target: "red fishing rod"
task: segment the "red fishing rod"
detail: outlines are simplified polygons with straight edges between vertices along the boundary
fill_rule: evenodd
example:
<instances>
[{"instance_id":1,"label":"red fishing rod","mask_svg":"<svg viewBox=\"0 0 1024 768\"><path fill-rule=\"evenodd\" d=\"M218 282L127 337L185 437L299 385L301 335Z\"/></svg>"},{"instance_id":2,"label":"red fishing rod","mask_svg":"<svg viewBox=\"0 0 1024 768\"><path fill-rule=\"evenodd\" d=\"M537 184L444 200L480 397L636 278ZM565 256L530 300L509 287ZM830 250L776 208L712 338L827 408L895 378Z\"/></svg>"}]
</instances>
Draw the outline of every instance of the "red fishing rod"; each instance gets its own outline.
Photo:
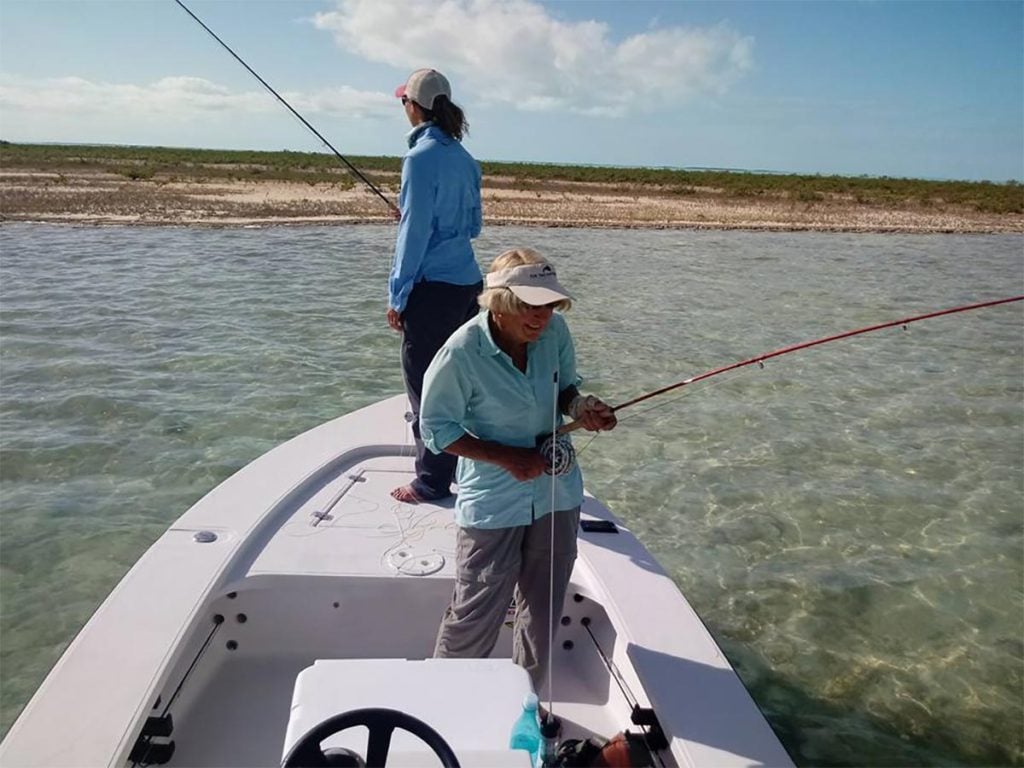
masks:
<instances>
[{"instance_id":1,"label":"red fishing rod","mask_svg":"<svg viewBox=\"0 0 1024 768\"><path fill-rule=\"evenodd\" d=\"M897 326L904 326L923 320L1016 302L1024 301L1024 295L966 305L877 324L792 345L711 370L664 387L646 393L613 407L613 412L617 413L626 408L675 390L722 374L756 364L763 365L764 361L813 347ZM556 474L563 474L571 468L575 454L571 442L557 438L582 427L582 422L575 421L559 427L554 437L548 437L541 445L540 449L548 464L559 470Z\"/></svg>"}]
</instances>

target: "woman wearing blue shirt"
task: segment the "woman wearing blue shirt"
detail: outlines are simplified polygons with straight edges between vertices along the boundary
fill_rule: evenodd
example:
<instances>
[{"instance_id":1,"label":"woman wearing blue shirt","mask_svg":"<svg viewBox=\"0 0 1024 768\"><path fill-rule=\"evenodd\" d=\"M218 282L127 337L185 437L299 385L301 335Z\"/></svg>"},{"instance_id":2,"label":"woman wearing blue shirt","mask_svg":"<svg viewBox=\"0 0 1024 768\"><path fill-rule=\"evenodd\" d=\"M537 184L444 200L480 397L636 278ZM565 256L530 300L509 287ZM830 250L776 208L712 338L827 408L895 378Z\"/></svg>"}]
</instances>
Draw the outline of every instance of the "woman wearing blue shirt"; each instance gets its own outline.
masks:
<instances>
[{"instance_id":1,"label":"woman wearing blue shirt","mask_svg":"<svg viewBox=\"0 0 1024 768\"><path fill-rule=\"evenodd\" d=\"M460 143L468 125L461 109L452 102L448 79L433 69L420 69L396 90L413 130L407 136L409 151L404 158L399 201L401 214L393 264L389 281L389 306L386 317L391 328L403 333L402 354L403 373L413 415L412 426L417 448L416 477L410 484L391 491L396 500L411 503L448 497L456 463L455 457L447 454L436 455L425 449L420 434L419 415L423 376L435 353L454 330L478 312L476 299L482 287L481 276L470 241L479 235L482 223L480 166Z\"/></svg>"},{"instance_id":2,"label":"woman wearing blue shirt","mask_svg":"<svg viewBox=\"0 0 1024 768\"><path fill-rule=\"evenodd\" d=\"M553 311L568 309L572 299L558 281L554 267L532 249L506 251L494 261L479 303L486 310L459 328L438 351L425 376L420 420L423 439L429 450L458 455L456 512L457 532L455 591L443 618L435 650L437 657L486 657L493 649L511 599L515 600L513 660L528 670L539 691L548 660L550 566L555 573L553 604L559 614L576 555L576 532L583 495L582 477L578 465L559 477L545 474L546 464L536 447L537 435L551 432L556 408L592 431L612 429L617 422L611 408L597 398L579 395L573 342L564 318Z\"/></svg>"}]
</instances>

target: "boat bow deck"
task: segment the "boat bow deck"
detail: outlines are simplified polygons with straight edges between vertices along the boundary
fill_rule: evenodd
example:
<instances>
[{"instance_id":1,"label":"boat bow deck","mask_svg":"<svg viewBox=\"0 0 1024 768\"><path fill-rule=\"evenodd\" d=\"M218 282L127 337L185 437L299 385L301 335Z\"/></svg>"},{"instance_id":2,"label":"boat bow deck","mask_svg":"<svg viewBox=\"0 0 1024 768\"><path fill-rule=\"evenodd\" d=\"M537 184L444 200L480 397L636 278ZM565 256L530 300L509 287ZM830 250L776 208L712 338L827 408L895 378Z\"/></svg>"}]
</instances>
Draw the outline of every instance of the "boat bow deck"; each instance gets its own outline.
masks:
<instances>
[{"instance_id":1,"label":"boat bow deck","mask_svg":"<svg viewBox=\"0 0 1024 768\"><path fill-rule=\"evenodd\" d=\"M281 757L295 677L317 659L421 659L428 657L454 578L454 527L452 503L405 505L389 497L391 488L409 481L413 468L410 428L402 417L406 399L397 396L328 423L277 447L218 486L181 517L133 567L70 646L0 746L0 764L52 766L124 765L148 715L173 706L178 750L170 765L274 765ZM581 532L578 559L554 649L556 709L574 736L609 735L630 726L631 707L653 708L672 745L661 757L665 764L724 766L792 764L698 616L640 542L620 526L619 533ZM600 503L588 496L583 517L614 520ZM508 659L511 633L504 629L494 656ZM102 705L82 702L83 691L102 692ZM53 723L61 723L62 738L53 738Z\"/></svg>"}]
</instances>

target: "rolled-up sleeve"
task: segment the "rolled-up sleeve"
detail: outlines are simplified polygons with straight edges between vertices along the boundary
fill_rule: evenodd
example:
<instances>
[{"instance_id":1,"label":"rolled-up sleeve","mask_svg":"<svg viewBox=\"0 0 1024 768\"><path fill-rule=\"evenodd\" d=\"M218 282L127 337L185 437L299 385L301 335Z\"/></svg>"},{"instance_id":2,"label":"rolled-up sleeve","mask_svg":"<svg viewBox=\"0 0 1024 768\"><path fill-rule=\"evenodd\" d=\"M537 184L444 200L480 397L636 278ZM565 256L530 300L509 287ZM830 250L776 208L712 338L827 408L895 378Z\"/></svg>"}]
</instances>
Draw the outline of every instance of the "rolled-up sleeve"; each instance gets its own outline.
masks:
<instances>
[{"instance_id":1,"label":"rolled-up sleeve","mask_svg":"<svg viewBox=\"0 0 1024 768\"><path fill-rule=\"evenodd\" d=\"M469 379L456 352L443 346L428 368L425 375L419 417L421 438L428 449L437 454L442 453L446 447L466 434L464 423L472 390Z\"/></svg>"}]
</instances>

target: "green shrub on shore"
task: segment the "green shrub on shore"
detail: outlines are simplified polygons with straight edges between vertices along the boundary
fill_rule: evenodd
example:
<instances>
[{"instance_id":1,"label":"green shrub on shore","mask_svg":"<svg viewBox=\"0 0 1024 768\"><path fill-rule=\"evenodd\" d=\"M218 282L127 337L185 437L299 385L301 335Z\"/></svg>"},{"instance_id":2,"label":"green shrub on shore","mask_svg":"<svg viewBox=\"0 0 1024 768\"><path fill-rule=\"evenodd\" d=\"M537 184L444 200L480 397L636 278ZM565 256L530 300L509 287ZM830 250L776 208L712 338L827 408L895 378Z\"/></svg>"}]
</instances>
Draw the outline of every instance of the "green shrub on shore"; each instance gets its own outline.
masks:
<instances>
[{"instance_id":1,"label":"green shrub on shore","mask_svg":"<svg viewBox=\"0 0 1024 768\"><path fill-rule=\"evenodd\" d=\"M806 203L844 202L894 208L961 206L992 214L1024 214L1024 186L1014 180L1005 183L909 179L903 178L829 176L719 170L693 170L563 165L487 161L481 164L485 176L510 179L516 189L529 189L556 182L608 184L661 190L674 195L710 194L727 198L764 198ZM0 141L0 167L54 170L89 167L120 174L134 180L207 179L258 179L333 183L348 188L357 182L334 154L283 151L275 152L123 146L19 144ZM402 158L382 156L351 156L346 158L378 186L395 187L393 176L400 172Z\"/></svg>"}]
</instances>

